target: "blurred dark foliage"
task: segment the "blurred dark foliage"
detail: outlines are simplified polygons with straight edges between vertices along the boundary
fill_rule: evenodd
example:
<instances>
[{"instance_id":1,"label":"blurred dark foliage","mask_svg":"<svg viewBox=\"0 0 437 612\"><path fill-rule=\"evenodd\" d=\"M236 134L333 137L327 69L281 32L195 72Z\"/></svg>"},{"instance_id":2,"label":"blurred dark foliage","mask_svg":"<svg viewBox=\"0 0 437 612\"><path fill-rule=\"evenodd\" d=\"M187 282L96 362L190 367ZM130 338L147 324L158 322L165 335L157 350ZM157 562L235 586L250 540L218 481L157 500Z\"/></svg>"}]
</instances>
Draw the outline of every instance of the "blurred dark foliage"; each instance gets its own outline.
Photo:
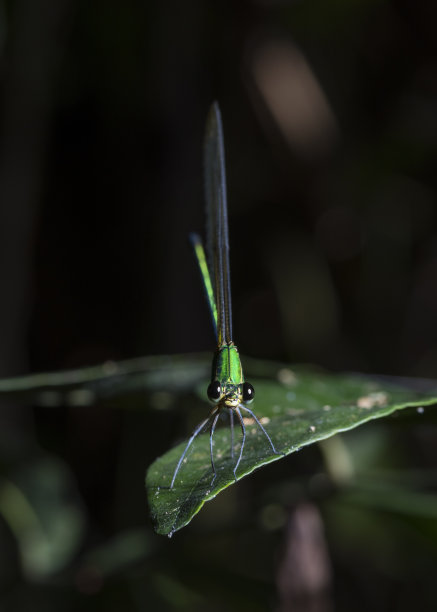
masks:
<instances>
[{"instance_id":1,"label":"blurred dark foliage","mask_svg":"<svg viewBox=\"0 0 437 612\"><path fill-rule=\"evenodd\" d=\"M187 238L190 231L203 232L202 140L205 117L211 101L219 100L224 120L230 215L232 278L235 340L243 353L268 359L316 363L331 369L434 377L437 369L437 219L436 215L437 91L437 4L410 0L253 0L172 2L41 0L0 1L0 375L5 376L74 367L145 354L161 354L213 349L214 340L199 278ZM1 404L0 446L2 475L0 547L0 606L2 610L266 610L384 610L435 609L434 581L437 559L436 521L338 505L332 486L322 486L325 463L316 447L262 471L209 504L192 525L169 541L153 536L147 515L143 482L145 466L188 431L192 420L184 417L195 399L171 412L121 411L104 406L45 409ZM381 464L432 473L436 465L436 424L413 419L374 427L374 437L384 440ZM298 556L288 549L297 544L304 555L310 543L298 539L293 521L306 502L319 504L317 523L326 562L323 597L294 599L285 577ZM17 483L30 483L42 494L43 517L49 515L53 538L29 553L23 531L25 508ZM56 504L71 543L56 521ZM375 438L355 436L370 449ZM59 558L53 553L53 540L62 549Z\"/></svg>"}]
</instances>

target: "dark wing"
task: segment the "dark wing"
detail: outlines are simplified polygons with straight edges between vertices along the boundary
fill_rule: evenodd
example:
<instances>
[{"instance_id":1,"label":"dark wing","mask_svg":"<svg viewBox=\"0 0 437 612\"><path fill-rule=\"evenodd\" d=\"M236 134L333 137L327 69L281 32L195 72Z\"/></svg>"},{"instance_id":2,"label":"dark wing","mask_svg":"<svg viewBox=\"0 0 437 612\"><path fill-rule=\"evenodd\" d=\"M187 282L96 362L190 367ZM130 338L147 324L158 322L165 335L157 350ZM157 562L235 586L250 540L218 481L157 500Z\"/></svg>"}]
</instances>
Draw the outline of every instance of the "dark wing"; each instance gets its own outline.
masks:
<instances>
[{"instance_id":1,"label":"dark wing","mask_svg":"<svg viewBox=\"0 0 437 612\"><path fill-rule=\"evenodd\" d=\"M232 341L232 324L228 229L226 183L223 130L220 110L217 102L214 102L209 112L206 125L204 161L205 165L205 188L207 212L207 243L208 263L214 291L217 310L217 334L219 346Z\"/></svg>"}]
</instances>

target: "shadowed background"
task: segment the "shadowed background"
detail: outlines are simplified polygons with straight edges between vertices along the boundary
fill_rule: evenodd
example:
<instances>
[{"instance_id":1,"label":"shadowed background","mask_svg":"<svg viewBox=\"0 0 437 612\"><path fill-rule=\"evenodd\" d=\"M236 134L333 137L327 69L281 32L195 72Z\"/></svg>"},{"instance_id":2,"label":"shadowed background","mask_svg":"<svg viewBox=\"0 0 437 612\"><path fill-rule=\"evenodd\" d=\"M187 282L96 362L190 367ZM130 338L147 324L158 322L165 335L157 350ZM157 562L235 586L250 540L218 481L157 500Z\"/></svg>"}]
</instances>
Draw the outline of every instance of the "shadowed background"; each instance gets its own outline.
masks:
<instances>
[{"instance_id":1,"label":"shadowed background","mask_svg":"<svg viewBox=\"0 0 437 612\"><path fill-rule=\"evenodd\" d=\"M431 2L340 0L331 1L241 0L230 2L86 2L70 0L19 0L0 2L0 377L83 366L136 356L212 350L215 338L187 234L204 231L202 147L205 117L212 100L220 101L224 126L227 169L235 341L243 354L274 360L314 363L330 369L434 378L437 366L437 225L436 221L437 85L436 7ZM144 472L147 465L188 432L206 403L187 419L193 400L171 412L126 411L105 406L45 408L1 404L0 457L4 481L0 505L5 520L0 529L0 600L2 609L68 610L81 609L329 610L334 601L336 610L403 610L420 595L423 609L433 601L431 580L437 559L437 542L422 523L411 532L399 523L383 544L373 532L371 550L339 544L336 528L347 518L307 503L314 491L314 476L324 471L322 454L315 448L266 470L217 499L194 524L170 542L153 536L145 505ZM20 527L19 493L11 494L18 482L34 488L48 523L64 525L49 544L31 545ZM435 424L426 428L402 427L395 437L401 465L429 470L435 467ZM378 439L381 456L391 448L382 425L358 440L370 455ZM309 555L316 577L289 578ZM298 590L303 583L308 592L323 593L319 602L309 604ZM404 536L405 560L399 562L396 527ZM415 575L406 557L422 559L421 574ZM328 521L326 545L322 521Z\"/></svg>"}]
</instances>

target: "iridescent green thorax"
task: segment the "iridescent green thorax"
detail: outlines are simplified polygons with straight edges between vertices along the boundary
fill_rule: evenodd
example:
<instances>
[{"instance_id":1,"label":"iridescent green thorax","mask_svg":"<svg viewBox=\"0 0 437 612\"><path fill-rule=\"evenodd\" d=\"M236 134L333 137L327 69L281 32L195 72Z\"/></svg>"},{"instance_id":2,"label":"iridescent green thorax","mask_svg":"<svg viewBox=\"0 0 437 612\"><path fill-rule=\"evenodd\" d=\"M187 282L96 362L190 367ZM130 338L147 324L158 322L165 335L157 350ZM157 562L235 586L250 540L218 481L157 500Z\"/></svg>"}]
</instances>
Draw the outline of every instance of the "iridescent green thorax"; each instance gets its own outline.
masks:
<instances>
[{"instance_id":1,"label":"iridescent green thorax","mask_svg":"<svg viewBox=\"0 0 437 612\"><path fill-rule=\"evenodd\" d=\"M216 380L220 382L222 391L222 397L218 402L228 407L234 407L240 405L242 400L244 378L238 348L231 342L223 344L217 348L213 362L212 371L212 380Z\"/></svg>"}]
</instances>

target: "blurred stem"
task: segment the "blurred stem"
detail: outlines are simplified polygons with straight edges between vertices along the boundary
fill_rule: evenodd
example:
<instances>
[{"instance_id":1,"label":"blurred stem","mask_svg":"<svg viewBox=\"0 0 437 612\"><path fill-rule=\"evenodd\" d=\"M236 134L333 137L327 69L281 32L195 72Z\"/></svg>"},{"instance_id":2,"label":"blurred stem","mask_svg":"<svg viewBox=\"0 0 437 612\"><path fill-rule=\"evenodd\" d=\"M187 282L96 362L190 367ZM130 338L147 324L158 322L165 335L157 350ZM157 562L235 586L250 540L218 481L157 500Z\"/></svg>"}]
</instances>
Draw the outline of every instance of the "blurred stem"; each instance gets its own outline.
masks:
<instances>
[{"instance_id":1,"label":"blurred stem","mask_svg":"<svg viewBox=\"0 0 437 612\"><path fill-rule=\"evenodd\" d=\"M9 56L6 63L8 67L4 84L4 101L2 123L2 144L0 156L0 280L2 295L0 302L0 376L7 376L25 370L27 366L27 343L29 314L31 309L31 297L34 233L42 182L49 121L52 107L52 95L53 83L61 57L60 49L67 37L64 27L66 11L71 0L19 0L13 4L12 20L8 32L8 42ZM30 429L27 425L28 413L2 405L1 446L12 457L22 454L24 448L28 448L31 438Z\"/></svg>"},{"instance_id":2,"label":"blurred stem","mask_svg":"<svg viewBox=\"0 0 437 612\"><path fill-rule=\"evenodd\" d=\"M328 612L332 610L330 590L332 581L332 569L325 537L322 518L316 506L306 503L297 506L291 513L284 536L284 549L282 557L277 573L276 579L279 601L278 612Z\"/></svg>"},{"instance_id":3,"label":"blurred stem","mask_svg":"<svg viewBox=\"0 0 437 612\"><path fill-rule=\"evenodd\" d=\"M23 369L27 360L26 355L27 325L30 308L32 267L35 224L42 185L47 138L52 104L53 83L61 57L60 46L64 44L65 34L64 26L66 9L71 0L22 0L15 2L9 36L10 57L8 62L9 70L6 75L2 128L3 133L0 166L0 273L2 297L0 303L0 335L2 339L0 353L0 376L9 375Z\"/></svg>"},{"instance_id":4,"label":"blurred stem","mask_svg":"<svg viewBox=\"0 0 437 612\"><path fill-rule=\"evenodd\" d=\"M319 447L322 453L327 471L333 482L338 485L343 485L349 483L353 478L355 474L355 470L352 456L344 442L342 436L337 434L320 442Z\"/></svg>"}]
</instances>

